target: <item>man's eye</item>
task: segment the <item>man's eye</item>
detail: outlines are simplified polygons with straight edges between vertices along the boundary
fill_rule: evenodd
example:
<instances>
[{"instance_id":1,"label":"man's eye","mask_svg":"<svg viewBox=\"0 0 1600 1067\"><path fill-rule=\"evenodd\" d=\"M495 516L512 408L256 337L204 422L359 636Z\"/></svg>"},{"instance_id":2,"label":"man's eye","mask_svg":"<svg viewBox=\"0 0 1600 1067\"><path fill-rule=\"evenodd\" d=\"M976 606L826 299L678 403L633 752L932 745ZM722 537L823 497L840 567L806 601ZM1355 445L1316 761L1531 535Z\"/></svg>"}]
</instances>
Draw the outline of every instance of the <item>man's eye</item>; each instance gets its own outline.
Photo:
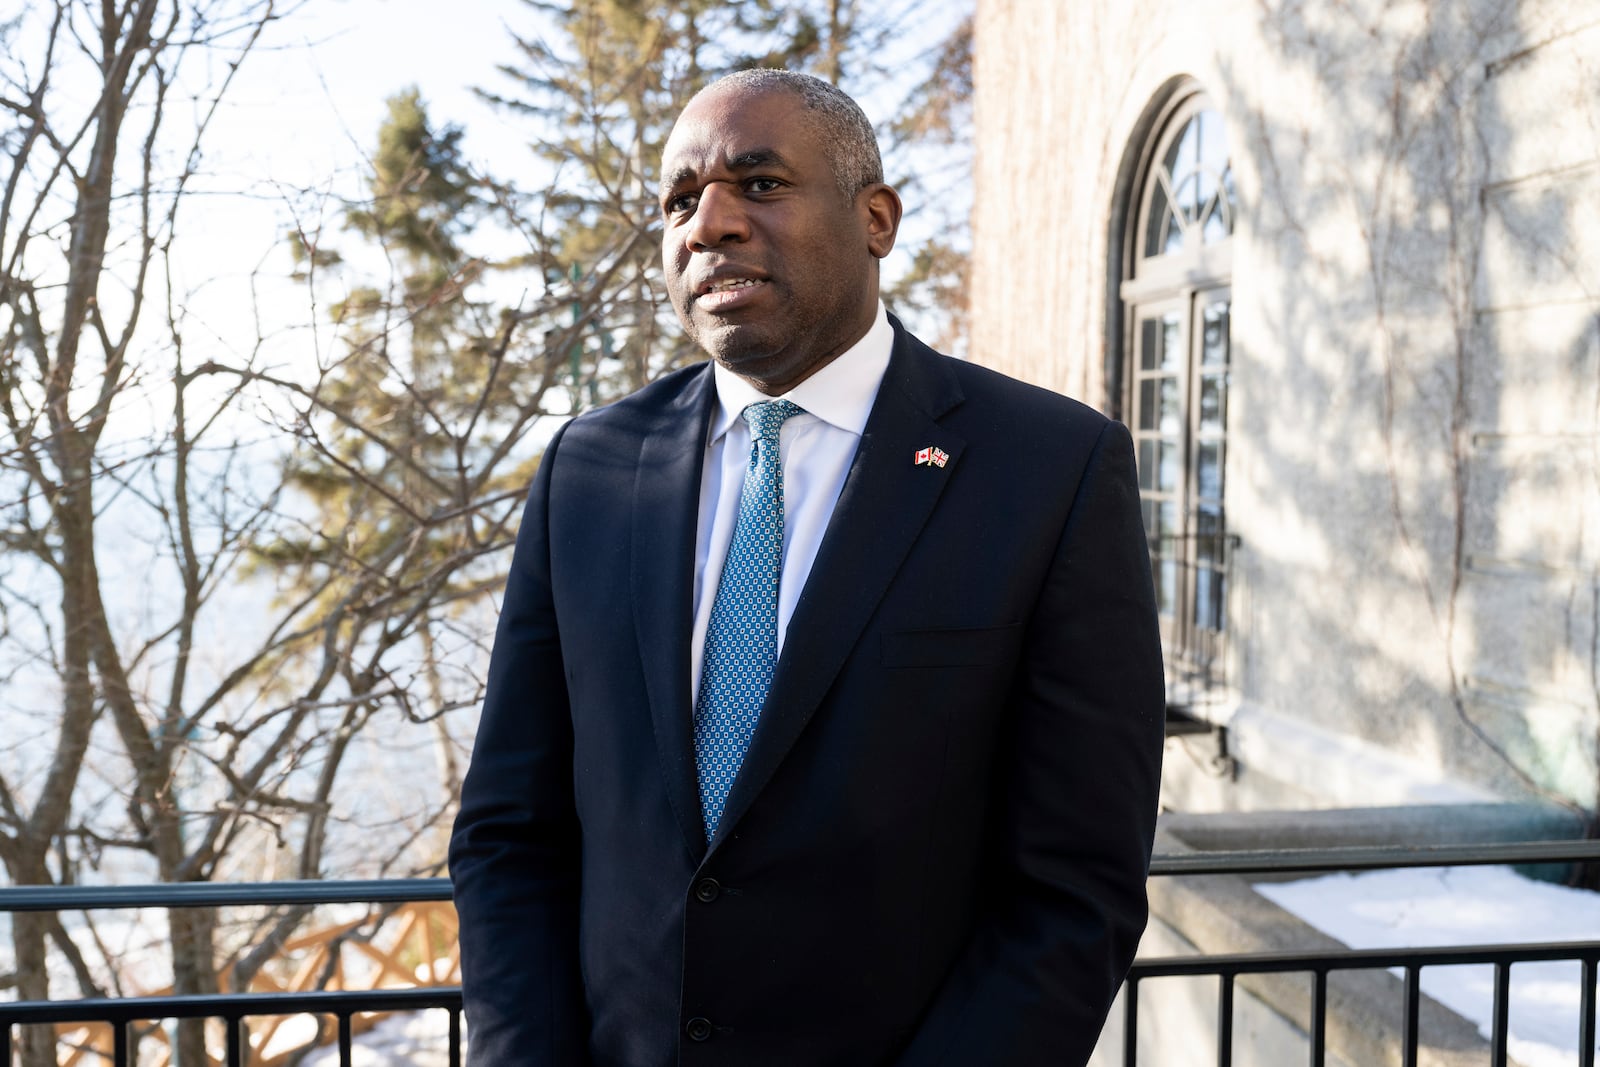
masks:
<instances>
[{"instance_id":1,"label":"man's eye","mask_svg":"<svg viewBox=\"0 0 1600 1067\"><path fill-rule=\"evenodd\" d=\"M749 191L757 193L765 193L777 190L781 184L778 180L770 178L758 178L751 179L746 183L746 187Z\"/></svg>"},{"instance_id":2,"label":"man's eye","mask_svg":"<svg viewBox=\"0 0 1600 1067\"><path fill-rule=\"evenodd\" d=\"M669 198L665 203L665 212L669 215L674 215L693 210L696 205L698 197L694 194L682 194Z\"/></svg>"}]
</instances>

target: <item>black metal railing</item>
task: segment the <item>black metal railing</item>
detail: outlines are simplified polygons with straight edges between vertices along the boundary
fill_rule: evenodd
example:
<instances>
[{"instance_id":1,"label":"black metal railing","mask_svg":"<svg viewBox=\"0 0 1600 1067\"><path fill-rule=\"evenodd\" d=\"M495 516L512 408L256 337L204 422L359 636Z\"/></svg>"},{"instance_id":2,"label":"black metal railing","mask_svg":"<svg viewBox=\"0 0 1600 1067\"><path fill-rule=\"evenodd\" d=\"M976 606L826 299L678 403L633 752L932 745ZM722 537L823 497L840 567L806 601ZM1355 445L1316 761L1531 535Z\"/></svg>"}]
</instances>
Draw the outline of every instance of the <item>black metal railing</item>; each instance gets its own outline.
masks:
<instances>
[{"instance_id":1,"label":"black metal railing","mask_svg":"<svg viewBox=\"0 0 1600 1067\"><path fill-rule=\"evenodd\" d=\"M1596 965L1600 958L1600 942L1465 946L1424 949L1340 950L1336 952L1258 953L1144 960L1136 962L1124 988L1124 1065L1137 1067L1139 985L1145 980L1162 977L1219 977L1217 1028L1217 1063L1223 1067L1233 1063L1234 993L1236 979L1243 975L1307 972L1312 976L1312 1005L1307 1032L1311 1067L1324 1067L1326 1062L1327 982L1331 971L1404 968L1403 1061L1404 1067L1417 1067L1420 1051L1420 973L1423 967L1492 964L1495 969L1493 1018L1490 1042L1492 1067L1508 1067L1509 969L1518 962L1575 961L1582 963L1579 1061L1582 1067L1594 1067Z\"/></svg>"},{"instance_id":2,"label":"black metal railing","mask_svg":"<svg viewBox=\"0 0 1600 1067\"><path fill-rule=\"evenodd\" d=\"M459 985L415 988L268 993L191 994L0 1003L0 1067L12 1067L14 1026L110 1024L113 1044L112 1067L133 1067L132 1027L144 1021L197 1019L220 1020L225 1026L224 1062L227 1067L246 1067L248 1048L247 1023L252 1018L306 1014L334 1018L340 1067L352 1067L355 1015L440 1010L448 1013L448 1067L460 1067L462 1060L462 1003ZM188 883L132 886L26 886L0 889L0 913L118 910L154 908L352 904L397 904L451 900L451 887L447 878L334 881L289 881L258 883Z\"/></svg>"},{"instance_id":3,"label":"black metal railing","mask_svg":"<svg viewBox=\"0 0 1600 1067\"><path fill-rule=\"evenodd\" d=\"M1232 1067L1236 980L1245 975L1308 973L1311 978L1311 1001L1306 1031L1309 1067L1326 1067L1328 979L1331 972L1370 969L1402 969L1404 974L1401 1043L1402 1067L1418 1067L1420 1052L1420 974L1424 967L1481 964L1494 966L1493 1013L1489 1043L1491 1067L1508 1066L1510 968L1517 963L1564 961L1580 963L1579 1067L1595 1067L1597 966L1600 962L1600 941L1559 942L1396 949L1244 953L1136 960L1123 986L1123 1067L1138 1067L1139 990L1143 981L1165 977L1218 978L1216 1063L1221 1067ZM1155 857L1151 866L1151 877L1290 873L1508 864L1584 863L1600 860L1600 841L1571 841L1411 847L1387 846L1197 853Z\"/></svg>"},{"instance_id":4,"label":"black metal railing","mask_svg":"<svg viewBox=\"0 0 1600 1067\"><path fill-rule=\"evenodd\" d=\"M1233 1056L1235 984L1243 976L1304 972L1311 976L1312 992L1307 1032L1310 1067L1324 1067L1327 1059L1328 976L1335 971L1392 968L1403 970L1403 1064L1416 1067L1419 1054L1420 973L1426 967L1483 964L1495 967L1491 1062L1496 1067L1507 1065L1510 967L1526 962L1575 961L1582 967L1579 1061L1582 1067L1595 1067L1597 969L1600 965L1600 940L1554 944L1476 945L1439 948L1256 953L1139 959L1133 966L1123 994L1124 1065L1138 1067L1139 988L1146 981L1167 976L1218 979L1217 1064L1231 1067ZM131 1067L131 1029L137 1022L202 1018L221 1020L226 1026L226 1067L246 1067L248 1048L246 1025L251 1018L305 1013L336 1018L339 1061L342 1067L352 1064L353 1017L364 1012L447 1011L450 1067L459 1067L463 1048L460 987L427 988L295 993L248 993L0 1003L0 1067L11 1065L14 1027L35 1024L110 1024L114 1030L113 1067ZM406 880L114 886L24 887L0 889L0 912L444 901L451 895L445 879ZM1498 864L1600 862L1600 841L1560 841L1464 846L1335 848L1159 854L1151 863L1152 878Z\"/></svg>"},{"instance_id":5,"label":"black metal railing","mask_svg":"<svg viewBox=\"0 0 1600 1067\"><path fill-rule=\"evenodd\" d=\"M226 1029L224 1063L229 1067L245 1067L247 1042L245 1026L249 1018L301 1014L331 1016L336 1019L339 1062L344 1067L352 1065L354 1015L370 1012L384 1013L438 1009L448 1012L448 1067L461 1067L461 995L459 987L294 993L254 993L159 996L0 1004L0 1064L11 1065L13 1026L21 1024L110 1024L113 1029L113 1067L132 1067L130 1029L137 1023L160 1019L221 1019Z\"/></svg>"}]
</instances>

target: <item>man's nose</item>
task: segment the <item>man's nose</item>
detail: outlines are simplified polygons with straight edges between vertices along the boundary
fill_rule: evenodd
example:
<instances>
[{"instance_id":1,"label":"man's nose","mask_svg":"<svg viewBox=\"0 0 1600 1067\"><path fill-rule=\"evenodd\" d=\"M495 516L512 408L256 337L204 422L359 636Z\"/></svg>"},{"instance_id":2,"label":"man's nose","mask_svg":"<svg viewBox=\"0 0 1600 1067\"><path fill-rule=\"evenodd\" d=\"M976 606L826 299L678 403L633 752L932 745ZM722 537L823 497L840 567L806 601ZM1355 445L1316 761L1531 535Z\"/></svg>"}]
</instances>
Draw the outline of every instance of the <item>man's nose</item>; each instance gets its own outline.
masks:
<instances>
[{"instance_id":1,"label":"man's nose","mask_svg":"<svg viewBox=\"0 0 1600 1067\"><path fill-rule=\"evenodd\" d=\"M748 221L740 188L731 182L709 182L701 191L692 221L685 239L690 251L700 251L731 242L740 242L749 238Z\"/></svg>"}]
</instances>

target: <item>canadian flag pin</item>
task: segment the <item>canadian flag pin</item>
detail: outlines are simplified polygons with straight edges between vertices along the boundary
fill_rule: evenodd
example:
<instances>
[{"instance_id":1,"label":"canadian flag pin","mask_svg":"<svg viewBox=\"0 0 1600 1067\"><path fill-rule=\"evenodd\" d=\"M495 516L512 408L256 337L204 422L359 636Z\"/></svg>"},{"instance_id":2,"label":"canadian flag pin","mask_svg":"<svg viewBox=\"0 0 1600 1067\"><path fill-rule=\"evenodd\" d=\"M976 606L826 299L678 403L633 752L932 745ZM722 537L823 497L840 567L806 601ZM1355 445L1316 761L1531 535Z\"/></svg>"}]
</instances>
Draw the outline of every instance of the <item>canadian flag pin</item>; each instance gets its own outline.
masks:
<instances>
[{"instance_id":1,"label":"canadian flag pin","mask_svg":"<svg viewBox=\"0 0 1600 1067\"><path fill-rule=\"evenodd\" d=\"M948 453L936 447L931 446L915 450L914 465L928 465L943 468L949 458Z\"/></svg>"}]
</instances>

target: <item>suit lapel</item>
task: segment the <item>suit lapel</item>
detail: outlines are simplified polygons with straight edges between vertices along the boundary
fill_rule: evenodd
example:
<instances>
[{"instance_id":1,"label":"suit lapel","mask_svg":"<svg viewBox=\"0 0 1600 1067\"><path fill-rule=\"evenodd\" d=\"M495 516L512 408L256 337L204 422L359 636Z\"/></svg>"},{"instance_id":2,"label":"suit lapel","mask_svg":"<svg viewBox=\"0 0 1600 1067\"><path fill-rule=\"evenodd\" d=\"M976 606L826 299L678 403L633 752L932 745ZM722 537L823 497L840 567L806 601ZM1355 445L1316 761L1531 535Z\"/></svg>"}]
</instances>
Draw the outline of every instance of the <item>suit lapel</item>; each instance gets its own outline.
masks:
<instances>
[{"instance_id":1,"label":"suit lapel","mask_svg":"<svg viewBox=\"0 0 1600 1067\"><path fill-rule=\"evenodd\" d=\"M856 456L788 628L784 647L750 748L729 795L712 850L727 836L798 739L926 522L959 460L965 442L935 421L959 403L962 396L952 370L895 323L895 345ZM933 445L949 455L944 467L913 464L917 451Z\"/></svg>"},{"instance_id":2,"label":"suit lapel","mask_svg":"<svg viewBox=\"0 0 1600 1067\"><path fill-rule=\"evenodd\" d=\"M709 366L663 410L656 426L645 432L634 486L631 577L637 638L650 702L656 743L667 791L690 853L698 863L706 849L695 768L689 674L693 608L692 592L701 472L714 393Z\"/></svg>"}]
</instances>

